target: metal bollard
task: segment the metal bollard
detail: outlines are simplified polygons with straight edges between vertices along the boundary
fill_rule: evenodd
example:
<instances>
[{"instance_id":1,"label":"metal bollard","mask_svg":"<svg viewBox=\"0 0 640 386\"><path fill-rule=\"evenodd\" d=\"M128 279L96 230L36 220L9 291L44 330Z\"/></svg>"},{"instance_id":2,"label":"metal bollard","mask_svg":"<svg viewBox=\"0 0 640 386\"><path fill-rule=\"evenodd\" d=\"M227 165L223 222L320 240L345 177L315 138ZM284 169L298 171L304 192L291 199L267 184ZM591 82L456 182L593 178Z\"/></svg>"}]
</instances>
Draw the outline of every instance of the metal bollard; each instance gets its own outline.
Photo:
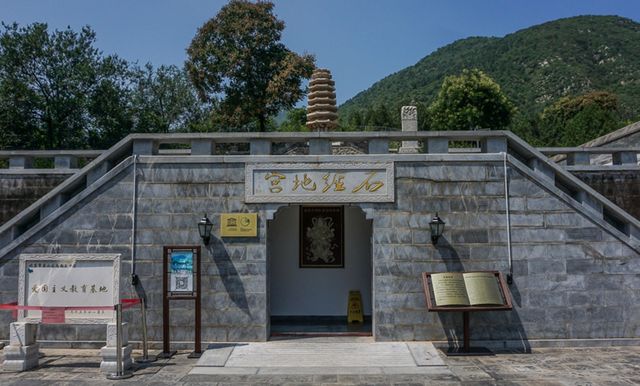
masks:
<instances>
[{"instance_id":1,"label":"metal bollard","mask_svg":"<svg viewBox=\"0 0 640 386\"><path fill-rule=\"evenodd\" d=\"M149 357L148 350L148 339L147 334L146 315L146 311L145 300L141 296L140 301L141 306L142 326L142 334L143 356L136 359L136 363L148 363L153 362L157 360L156 356Z\"/></svg>"},{"instance_id":2,"label":"metal bollard","mask_svg":"<svg viewBox=\"0 0 640 386\"><path fill-rule=\"evenodd\" d=\"M122 326L122 304L118 303L116 306L116 347L116 373L112 373L107 375L107 379L114 380L126 379L131 377L134 375L130 372L126 372L123 370L122 355L122 333L123 335Z\"/></svg>"}]
</instances>

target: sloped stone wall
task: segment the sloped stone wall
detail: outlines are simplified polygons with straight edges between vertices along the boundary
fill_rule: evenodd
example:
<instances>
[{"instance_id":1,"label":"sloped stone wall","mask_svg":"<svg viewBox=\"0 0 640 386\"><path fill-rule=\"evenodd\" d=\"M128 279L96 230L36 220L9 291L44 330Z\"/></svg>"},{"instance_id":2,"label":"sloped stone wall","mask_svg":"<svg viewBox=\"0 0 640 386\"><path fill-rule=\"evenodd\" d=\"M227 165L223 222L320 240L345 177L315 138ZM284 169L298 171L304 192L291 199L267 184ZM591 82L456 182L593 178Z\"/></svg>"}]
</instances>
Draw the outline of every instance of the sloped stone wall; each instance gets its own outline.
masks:
<instances>
[{"instance_id":1,"label":"sloped stone wall","mask_svg":"<svg viewBox=\"0 0 640 386\"><path fill-rule=\"evenodd\" d=\"M601 194L638 219L640 219L640 172L636 170L622 171L611 170L609 171L572 171L572 174L579 178Z\"/></svg>"},{"instance_id":2,"label":"sloped stone wall","mask_svg":"<svg viewBox=\"0 0 640 386\"><path fill-rule=\"evenodd\" d=\"M136 271L141 283L136 289L131 284L131 247L132 171L131 167L72 210L49 226L40 236L29 241L27 246L16 251L2 266L0 297L3 302L14 301L17 297L17 256L21 253L120 253L122 262L121 293L123 297L135 297L137 292L146 295L148 307L148 331L150 341L162 341L162 254L164 245L202 245L202 341L259 341L267 339L265 216L258 208L244 206L244 164L188 164L184 165L164 164L148 165L138 164L138 185ZM214 224L215 233L219 228L219 214L225 212L250 211L259 210L259 237L222 240L214 235L209 246L204 246L198 234L197 223L206 211ZM104 339L105 326L82 326L42 325L40 333L40 340L98 342ZM194 301L171 301L171 342L193 341ZM131 340L141 340L140 314L137 308L125 312L124 320L130 323L129 332ZM0 313L0 334L7 337L10 313Z\"/></svg>"},{"instance_id":3,"label":"sloped stone wall","mask_svg":"<svg viewBox=\"0 0 640 386\"><path fill-rule=\"evenodd\" d=\"M397 191L395 205L376 206L372 209L374 236L373 244L376 336L380 340L449 340L462 338L462 318L460 313L438 314L426 312L420 272L492 270L508 272L506 218L502 166L470 164L451 164L431 165L403 163L396 166ZM513 251L514 283L510 288L515 309L510 312L479 312L471 315L472 339L507 341L525 341L529 339L552 339L637 337L640 333L640 307L638 303L640 284L640 259L638 254L533 182L512 171L510 178L510 199ZM434 248L431 244L428 223L436 211L447 224L443 237Z\"/></svg>"},{"instance_id":4,"label":"sloped stone wall","mask_svg":"<svg viewBox=\"0 0 640 386\"><path fill-rule=\"evenodd\" d=\"M57 186L69 176L65 174L0 174L0 226L6 222Z\"/></svg>"}]
</instances>

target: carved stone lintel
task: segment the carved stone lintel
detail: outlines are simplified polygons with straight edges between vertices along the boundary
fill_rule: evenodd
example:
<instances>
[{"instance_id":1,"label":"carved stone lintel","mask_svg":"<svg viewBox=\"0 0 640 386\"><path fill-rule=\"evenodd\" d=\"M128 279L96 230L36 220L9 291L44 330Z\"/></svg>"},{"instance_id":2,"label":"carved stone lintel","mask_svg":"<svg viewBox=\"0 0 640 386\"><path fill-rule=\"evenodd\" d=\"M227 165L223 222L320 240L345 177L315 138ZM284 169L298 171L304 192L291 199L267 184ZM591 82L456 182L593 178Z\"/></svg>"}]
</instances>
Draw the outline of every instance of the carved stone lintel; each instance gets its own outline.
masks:
<instances>
[{"instance_id":1,"label":"carved stone lintel","mask_svg":"<svg viewBox=\"0 0 640 386\"><path fill-rule=\"evenodd\" d=\"M417 107L415 106L403 106L401 109L401 119L404 120L417 120Z\"/></svg>"}]
</instances>

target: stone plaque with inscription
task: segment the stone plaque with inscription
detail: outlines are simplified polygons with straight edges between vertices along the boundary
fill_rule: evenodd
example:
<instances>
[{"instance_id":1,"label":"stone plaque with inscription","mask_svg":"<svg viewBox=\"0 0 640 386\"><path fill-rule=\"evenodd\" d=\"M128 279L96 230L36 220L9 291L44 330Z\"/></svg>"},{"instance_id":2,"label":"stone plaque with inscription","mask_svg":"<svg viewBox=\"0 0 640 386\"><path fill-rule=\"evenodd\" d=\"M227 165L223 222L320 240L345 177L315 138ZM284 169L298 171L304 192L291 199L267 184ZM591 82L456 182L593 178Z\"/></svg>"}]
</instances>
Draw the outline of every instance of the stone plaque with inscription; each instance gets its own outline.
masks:
<instances>
[{"instance_id":1,"label":"stone plaque with inscription","mask_svg":"<svg viewBox=\"0 0 640 386\"><path fill-rule=\"evenodd\" d=\"M245 199L247 203L347 203L370 202L394 202L394 168L392 162L370 163L294 163L247 164L245 172Z\"/></svg>"},{"instance_id":2,"label":"stone plaque with inscription","mask_svg":"<svg viewBox=\"0 0 640 386\"><path fill-rule=\"evenodd\" d=\"M20 258L19 289L18 300L20 305L48 307L78 307L113 306L119 302L120 254L22 254ZM64 317L59 316L65 323L78 324L108 323L114 320L115 315L113 310L65 310ZM38 322L43 318L43 311L38 310L19 311L19 321ZM45 319L52 317L46 313Z\"/></svg>"}]
</instances>

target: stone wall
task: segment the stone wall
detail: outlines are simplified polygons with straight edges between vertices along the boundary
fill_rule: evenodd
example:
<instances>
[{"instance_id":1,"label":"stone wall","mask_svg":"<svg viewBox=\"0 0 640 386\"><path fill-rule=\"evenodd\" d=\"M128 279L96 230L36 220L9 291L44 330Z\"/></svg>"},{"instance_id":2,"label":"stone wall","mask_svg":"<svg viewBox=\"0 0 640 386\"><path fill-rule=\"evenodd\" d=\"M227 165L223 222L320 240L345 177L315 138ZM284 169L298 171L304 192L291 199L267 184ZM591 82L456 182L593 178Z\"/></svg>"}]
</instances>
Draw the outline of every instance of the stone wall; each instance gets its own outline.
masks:
<instances>
[{"instance_id":1,"label":"stone wall","mask_svg":"<svg viewBox=\"0 0 640 386\"><path fill-rule=\"evenodd\" d=\"M70 175L64 174L44 174L0 174L0 225L11 219L17 214L65 180Z\"/></svg>"},{"instance_id":2,"label":"stone wall","mask_svg":"<svg viewBox=\"0 0 640 386\"><path fill-rule=\"evenodd\" d=\"M396 163L396 203L392 205L374 205L369 212L373 215L374 243L375 333L378 340L449 340L462 337L461 314L426 313L420 271L493 270L508 272L506 218L502 167L476 164L447 164L433 165ZM638 254L537 185L512 171L510 181L510 201L513 250L514 284L510 287L514 304L513 312L483 312L471 314L472 338L503 341L519 341L531 339L553 339L638 337L640 333L640 308L638 304L640 284L640 259ZM428 222L436 211L447 224L444 234L436 247L431 245Z\"/></svg>"},{"instance_id":3,"label":"stone wall","mask_svg":"<svg viewBox=\"0 0 640 386\"><path fill-rule=\"evenodd\" d=\"M0 290L1 302L15 301L17 297L17 256L21 253L120 253L122 264L121 293L123 297L135 297L137 293L146 294L148 306L148 331L150 341L162 341L162 254L164 245L202 245L202 341L259 341L267 339L265 213L259 212L259 237L223 240L214 236L208 247L203 246L197 230L197 223L205 211L219 230L219 213L261 210L255 207L249 208L244 205L244 164L194 164L178 165L166 164L152 165L138 164L138 185L136 271L141 281L137 289L130 284L132 184L132 171L131 167L53 223L38 237L28 242L27 246L16 251L3 263ZM42 325L39 339L46 341L102 341L105 335L105 326L80 326ZM171 301L171 342L193 341L194 301ZM137 308L125 312L124 320L130 323L130 340L140 340L140 316ZM8 337L8 325L11 314L0 312L0 336Z\"/></svg>"},{"instance_id":4,"label":"stone wall","mask_svg":"<svg viewBox=\"0 0 640 386\"><path fill-rule=\"evenodd\" d=\"M146 294L149 308L148 320L150 340L158 342L162 337L162 245L202 245L195 225L205 211L213 221L217 233L220 212L258 212L259 230L257 238L220 239L216 236L202 252L202 341L260 341L268 339L268 286L266 240L266 223L277 206L244 204L244 164L215 163L139 163L136 270L141 279L139 288L130 285L132 182L131 166L1 262L0 301L7 302L17 300L17 256L21 253L119 253L123 256L121 285L123 297L134 297L136 292ZM502 165L486 162L480 157L476 162L396 163L396 203L360 205L373 221L374 323L376 340L436 340L461 338L461 315L427 313L420 275L424 271L467 270L507 270L506 221ZM640 260L637 253L533 182L513 170L510 183L510 197L514 268L514 283L510 288L514 301L514 311L475 313L471 317L473 339L522 342L530 339L639 337L640 333ZM104 339L104 326L68 326L46 325L41 328L40 340L98 342ZM174 342L192 341L193 302L171 301L171 335ZM431 245L428 223L436 211L447 224L443 236L436 247ZM125 313L132 340L140 340L139 314L134 309ZM0 335L6 339L10 313L0 313Z\"/></svg>"},{"instance_id":5,"label":"stone wall","mask_svg":"<svg viewBox=\"0 0 640 386\"><path fill-rule=\"evenodd\" d=\"M607 198L636 218L640 219L640 173L638 170L620 171L613 170L607 171L597 171L572 171L572 173Z\"/></svg>"}]
</instances>

